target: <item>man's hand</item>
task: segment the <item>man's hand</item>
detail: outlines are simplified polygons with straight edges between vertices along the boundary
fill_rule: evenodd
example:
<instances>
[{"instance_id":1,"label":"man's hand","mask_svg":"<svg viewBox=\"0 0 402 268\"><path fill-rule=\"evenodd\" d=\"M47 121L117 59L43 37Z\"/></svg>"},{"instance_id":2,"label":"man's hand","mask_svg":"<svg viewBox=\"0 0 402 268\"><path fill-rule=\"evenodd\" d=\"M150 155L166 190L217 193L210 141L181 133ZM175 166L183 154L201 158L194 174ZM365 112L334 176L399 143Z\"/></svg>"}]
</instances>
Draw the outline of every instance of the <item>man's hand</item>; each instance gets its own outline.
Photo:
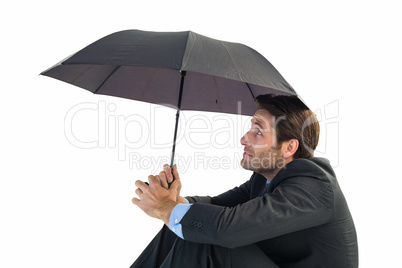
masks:
<instances>
[{"instance_id":1,"label":"man's hand","mask_svg":"<svg viewBox=\"0 0 402 268\"><path fill-rule=\"evenodd\" d=\"M138 187L135 192L139 198L133 198L132 202L144 211L148 215L152 217L160 219L168 226L171 212L178 203L178 197L180 197L180 193L181 185L176 168L174 168L175 176L175 180L171 185L169 189L167 189L167 180L168 182L170 177L166 178L166 172L161 172L159 176L152 176L152 175L148 177L149 185L139 180L134 183ZM170 166L169 169L170 172Z\"/></svg>"},{"instance_id":2,"label":"man's hand","mask_svg":"<svg viewBox=\"0 0 402 268\"><path fill-rule=\"evenodd\" d=\"M165 164L163 168L164 170L158 174L161 181L161 185L166 189L168 189L169 188L168 183L172 183L173 179L174 176L176 182L176 180L177 179L179 183L179 184L177 192L177 198L176 200L177 202L185 204L186 203L183 197L180 196L181 184L180 178L177 170L177 166L175 164L173 167L173 176L172 173L170 165L166 164Z\"/></svg>"}]
</instances>

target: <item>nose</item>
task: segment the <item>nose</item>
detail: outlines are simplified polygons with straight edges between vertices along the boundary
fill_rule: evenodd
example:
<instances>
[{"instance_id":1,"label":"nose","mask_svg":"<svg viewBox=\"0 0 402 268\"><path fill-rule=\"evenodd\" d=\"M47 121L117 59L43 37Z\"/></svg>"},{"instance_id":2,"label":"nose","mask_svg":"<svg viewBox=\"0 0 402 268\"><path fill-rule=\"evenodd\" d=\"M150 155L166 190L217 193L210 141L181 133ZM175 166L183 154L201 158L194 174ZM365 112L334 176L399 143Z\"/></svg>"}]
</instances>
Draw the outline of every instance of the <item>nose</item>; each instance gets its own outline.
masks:
<instances>
[{"instance_id":1,"label":"nose","mask_svg":"<svg viewBox=\"0 0 402 268\"><path fill-rule=\"evenodd\" d=\"M250 141L248 137L248 132L246 132L243 137L242 137L240 141L242 146L248 147L250 145Z\"/></svg>"}]
</instances>

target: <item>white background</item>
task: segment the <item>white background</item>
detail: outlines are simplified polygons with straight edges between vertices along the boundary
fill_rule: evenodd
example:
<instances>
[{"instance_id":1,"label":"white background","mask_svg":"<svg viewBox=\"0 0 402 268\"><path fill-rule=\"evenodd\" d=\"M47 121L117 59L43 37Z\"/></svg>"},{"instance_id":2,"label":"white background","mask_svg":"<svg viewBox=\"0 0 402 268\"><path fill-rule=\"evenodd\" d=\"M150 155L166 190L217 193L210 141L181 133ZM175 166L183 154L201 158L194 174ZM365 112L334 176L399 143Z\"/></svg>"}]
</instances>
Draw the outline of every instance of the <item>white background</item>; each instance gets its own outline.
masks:
<instances>
[{"instance_id":1,"label":"white background","mask_svg":"<svg viewBox=\"0 0 402 268\"><path fill-rule=\"evenodd\" d=\"M2 5L1 26L1 43L0 154L0 267L129 267L162 225L158 220L149 218L131 203L136 179L146 179L153 170L140 165L130 167L130 160L119 158L120 149L114 146L120 136L134 144L142 138L137 130L140 123L123 124L117 136L114 122L137 114L154 126L155 133L145 132L167 142L173 135L174 112L144 103L97 95L53 79L37 75L42 71L101 37L120 30L133 29L160 31L179 31L190 30L216 39L243 43L259 51L274 65L314 111L321 112L322 135L318 154L331 159L355 221L358 234L361 267L394 267L400 263L400 232L401 177L398 166L401 147L400 129L401 63L401 7L397 1L279 1L211 1L45 1L10 1ZM183 159L191 159L189 167L182 171L183 195L217 194L248 179L250 173L240 169L237 163L229 163L229 168L217 169L212 162L202 165L196 161L196 152L210 159L235 158L242 150L239 141L244 129L235 126L227 148L195 148L194 141L205 139L222 126L215 121L217 114L204 113L213 128L187 139L183 135L176 151ZM99 108L77 114L71 128L81 141L98 141L98 148L84 149L74 146L65 134L65 119L71 109L85 103ZM170 147L157 149L150 140L138 149L127 148L127 152L151 159L170 158ZM105 110L107 121L98 120L101 104L111 109ZM185 118L191 118L199 114L186 112ZM158 117L152 117L150 111L157 111ZM198 125L183 124L184 128ZM235 123L244 120L234 117Z\"/></svg>"}]
</instances>

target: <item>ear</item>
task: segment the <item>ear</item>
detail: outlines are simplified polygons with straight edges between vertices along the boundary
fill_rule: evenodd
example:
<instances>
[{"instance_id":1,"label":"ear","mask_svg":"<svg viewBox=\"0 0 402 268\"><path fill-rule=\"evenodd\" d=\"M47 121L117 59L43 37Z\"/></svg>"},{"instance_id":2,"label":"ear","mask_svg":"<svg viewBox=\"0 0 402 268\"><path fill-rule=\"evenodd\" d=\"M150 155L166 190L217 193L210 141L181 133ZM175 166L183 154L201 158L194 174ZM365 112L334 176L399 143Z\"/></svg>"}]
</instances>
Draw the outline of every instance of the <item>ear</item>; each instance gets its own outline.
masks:
<instances>
[{"instance_id":1,"label":"ear","mask_svg":"<svg viewBox=\"0 0 402 268\"><path fill-rule=\"evenodd\" d=\"M288 141L283 143L282 149L283 151L283 156L285 159L289 159L289 158L293 157L293 156L297 150L299 146L299 141L296 139L292 139Z\"/></svg>"}]
</instances>

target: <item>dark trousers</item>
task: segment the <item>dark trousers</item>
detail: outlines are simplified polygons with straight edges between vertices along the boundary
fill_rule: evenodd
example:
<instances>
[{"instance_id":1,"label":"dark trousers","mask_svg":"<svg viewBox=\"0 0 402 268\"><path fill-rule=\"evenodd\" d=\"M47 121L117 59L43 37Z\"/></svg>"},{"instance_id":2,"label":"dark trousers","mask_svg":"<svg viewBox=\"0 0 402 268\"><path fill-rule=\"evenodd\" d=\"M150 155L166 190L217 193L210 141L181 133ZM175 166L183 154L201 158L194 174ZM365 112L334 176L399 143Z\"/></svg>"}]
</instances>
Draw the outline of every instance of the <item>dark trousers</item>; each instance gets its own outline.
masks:
<instances>
[{"instance_id":1,"label":"dark trousers","mask_svg":"<svg viewBox=\"0 0 402 268\"><path fill-rule=\"evenodd\" d=\"M133 264L130 268L179 268L183 267L200 268L228 268L233 267L246 268L244 267L263 268L278 267L254 244L233 249L225 248L220 246L207 244L198 244L183 240L178 237L165 226L164 226Z\"/></svg>"}]
</instances>

